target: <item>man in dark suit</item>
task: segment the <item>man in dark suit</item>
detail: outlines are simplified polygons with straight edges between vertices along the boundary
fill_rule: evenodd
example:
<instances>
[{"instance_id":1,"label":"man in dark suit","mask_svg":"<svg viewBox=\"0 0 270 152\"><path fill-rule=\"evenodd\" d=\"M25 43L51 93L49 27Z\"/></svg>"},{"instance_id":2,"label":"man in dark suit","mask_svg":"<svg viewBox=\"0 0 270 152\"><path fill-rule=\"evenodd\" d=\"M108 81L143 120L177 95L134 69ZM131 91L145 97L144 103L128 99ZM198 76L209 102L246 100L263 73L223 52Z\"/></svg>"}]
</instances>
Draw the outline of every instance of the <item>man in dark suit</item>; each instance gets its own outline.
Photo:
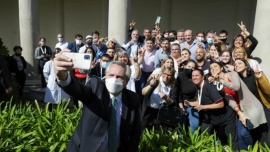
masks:
<instances>
[{"instance_id":1,"label":"man in dark suit","mask_svg":"<svg viewBox=\"0 0 270 152\"><path fill-rule=\"evenodd\" d=\"M137 152L141 133L140 108L140 97L135 93L126 89L125 87L130 75L126 69L126 65L122 62L117 61L111 62L106 71L105 83L97 78L91 78L85 86L80 84L77 80L70 76L68 72L73 64L70 58L59 54L54 62L56 75L58 84L69 94L76 97L84 103L83 112L79 124L74 133L67 148L67 152L107 152L105 151L114 152L118 151L121 152Z\"/></svg>"},{"instance_id":2,"label":"man in dark suit","mask_svg":"<svg viewBox=\"0 0 270 152\"><path fill-rule=\"evenodd\" d=\"M85 45L82 43L83 36L80 34L76 34L75 37L75 42L71 43L69 43L67 47L70 51L71 49L71 52L75 52L78 53L80 48Z\"/></svg>"}]
</instances>

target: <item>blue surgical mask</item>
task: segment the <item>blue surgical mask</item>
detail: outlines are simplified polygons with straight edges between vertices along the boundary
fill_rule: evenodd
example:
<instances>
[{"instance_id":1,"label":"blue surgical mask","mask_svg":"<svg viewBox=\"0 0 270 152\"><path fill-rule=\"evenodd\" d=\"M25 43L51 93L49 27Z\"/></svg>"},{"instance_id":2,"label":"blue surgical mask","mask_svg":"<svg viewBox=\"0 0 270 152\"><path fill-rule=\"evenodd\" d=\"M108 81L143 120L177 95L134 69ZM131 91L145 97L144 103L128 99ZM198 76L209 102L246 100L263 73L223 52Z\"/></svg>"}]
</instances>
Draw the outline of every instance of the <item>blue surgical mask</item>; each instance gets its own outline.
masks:
<instances>
[{"instance_id":1,"label":"blue surgical mask","mask_svg":"<svg viewBox=\"0 0 270 152\"><path fill-rule=\"evenodd\" d=\"M109 63L110 62L102 61L101 67L105 69L108 67Z\"/></svg>"},{"instance_id":2,"label":"blue surgical mask","mask_svg":"<svg viewBox=\"0 0 270 152\"><path fill-rule=\"evenodd\" d=\"M211 38L207 38L207 42L209 45L213 44L213 39Z\"/></svg>"}]
</instances>

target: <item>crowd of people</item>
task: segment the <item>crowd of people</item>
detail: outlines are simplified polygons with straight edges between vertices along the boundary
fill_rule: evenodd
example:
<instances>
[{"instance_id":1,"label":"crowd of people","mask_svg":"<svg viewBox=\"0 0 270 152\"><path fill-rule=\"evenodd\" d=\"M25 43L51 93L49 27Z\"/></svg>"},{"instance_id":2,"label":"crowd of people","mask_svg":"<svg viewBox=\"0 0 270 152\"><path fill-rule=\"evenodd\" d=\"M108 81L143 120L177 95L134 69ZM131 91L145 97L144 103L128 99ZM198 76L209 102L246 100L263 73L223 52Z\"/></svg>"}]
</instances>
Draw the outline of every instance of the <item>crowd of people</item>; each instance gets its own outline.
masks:
<instances>
[{"instance_id":1,"label":"crowd of people","mask_svg":"<svg viewBox=\"0 0 270 152\"><path fill-rule=\"evenodd\" d=\"M179 119L179 124L190 127L192 133L199 128L202 132L206 130L211 135L215 130L224 145L228 144L228 139L230 134L234 150L241 149L246 149L257 141L270 145L269 133L270 121L270 84L258 62L251 56L258 43L255 37L250 33L242 22L238 24L240 33L233 38L232 43L227 42L228 33L225 29L218 32L213 30L199 31L194 35L192 29L166 30L162 32L157 24L153 29L145 28L141 36L135 27L136 23L131 21L128 31L128 40L122 44L114 39L101 38L99 32L95 31L85 37L85 44L81 34L76 34L73 42L69 43L65 41L62 33L57 35L58 42L55 47L55 52L46 44L46 38L41 38L35 52L35 57L38 61L38 67L42 82L42 87L46 88L45 101L55 104L72 97L75 105L78 106L78 101L83 102L83 116L69 144L68 150L88 149L92 144L94 151L115 148L125 151L136 151L141 132L146 128L152 128L158 122L161 106L175 107L181 110L184 118ZM90 70L72 69L72 61L61 54L61 50L82 53L92 54L93 58ZM25 80L19 80L25 77L21 71L26 69L25 61L21 55L22 47L14 47L15 54L12 59L18 63L15 72L19 83L22 87ZM110 131L115 118L117 130ZM86 139L94 139L92 143L87 143ZM86 124L92 121L96 124ZM101 127L99 131L95 126ZM116 118L111 117L116 114ZM116 140L111 140L112 136Z\"/></svg>"}]
</instances>

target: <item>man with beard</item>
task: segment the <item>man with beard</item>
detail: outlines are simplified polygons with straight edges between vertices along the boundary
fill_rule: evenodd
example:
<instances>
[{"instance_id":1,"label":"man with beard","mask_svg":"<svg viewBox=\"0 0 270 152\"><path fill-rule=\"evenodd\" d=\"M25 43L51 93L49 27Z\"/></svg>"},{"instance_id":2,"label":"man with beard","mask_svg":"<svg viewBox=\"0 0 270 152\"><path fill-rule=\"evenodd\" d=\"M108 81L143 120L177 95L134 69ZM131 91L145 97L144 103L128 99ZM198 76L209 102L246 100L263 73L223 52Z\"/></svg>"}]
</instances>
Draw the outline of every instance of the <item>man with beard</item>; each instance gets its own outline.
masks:
<instances>
[{"instance_id":1,"label":"man with beard","mask_svg":"<svg viewBox=\"0 0 270 152\"><path fill-rule=\"evenodd\" d=\"M161 48L156 52L155 57L155 68L161 67L161 63L163 59L171 55L170 47L170 43L168 38L164 38L162 41Z\"/></svg>"},{"instance_id":2,"label":"man with beard","mask_svg":"<svg viewBox=\"0 0 270 152\"><path fill-rule=\"evenodd\" d=\"M136 29L132 31L131 36L131 40L124 44L123 45L123 46L126 50L130 58L134 57L133 56L133 54L137 55L138 57L138 51L139 49L142 45L143 44L139 42L139 31Z\"/></svg>"},{"instance_id":3,"label":"man with beard","mask_svg":"<svg viewBox=\"0 0 270 152\"><path fill-rule=\"evenodd\" d=\"M130 76L130 73L124 62L112 61L106 70L105 83L99 79L92 77L85 86L80 84L77 80L70 76L68 72L72 67L73 64L71 59L65 56L60 53L56 59L55 57L55 71L58 84L62 87L64 91L82 101L84 105L82 115L79 124L74 133L67 147L67 152L78 152L82 151L95 152L107 152L105 151L114 152L118 151L121 152L137 152L140 139L141 131L140 108L140 96L137 94L125 88Z\"/></svg>"},{"instance_id":4,"label":"man with beard","mask_svg":"<svg viewBox=\"0 0 270 152\"><path fill-rule=\"evenodd\" d=\"M210 62L207 60L205 58L206 53L204 49L202 48L198 48L195 53L195 58L197 62L198 68L198 69L202 70L205 76L209 74L209 72Z\"/></svg>"},{"instance_id":5,"label":"man with beard","mask_svg":"<svg viewBox=\"0 0 270 152\"><path fill-rule=\"evenodd\" d=\"M83 46L79 49L79 53L84 53L87 47L92 47L95 52L97 52L98 49L96 45L93 44L93 39L91 35L87 35L85 39L87 39L85 41L85 45Z\"/></svg>"}]
</instances>

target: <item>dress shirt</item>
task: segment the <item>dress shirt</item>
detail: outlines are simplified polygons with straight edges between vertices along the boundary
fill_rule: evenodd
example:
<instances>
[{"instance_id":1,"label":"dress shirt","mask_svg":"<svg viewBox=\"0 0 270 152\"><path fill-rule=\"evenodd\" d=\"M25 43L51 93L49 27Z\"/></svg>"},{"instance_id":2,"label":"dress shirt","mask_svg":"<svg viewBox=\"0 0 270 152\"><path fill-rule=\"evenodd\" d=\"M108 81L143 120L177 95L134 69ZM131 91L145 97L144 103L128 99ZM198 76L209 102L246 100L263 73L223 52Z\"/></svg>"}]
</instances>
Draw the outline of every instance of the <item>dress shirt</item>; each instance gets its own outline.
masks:
<instances>
[{"instance_id":1,"label":"dress shirt","mask_svg":"<svg viewBox=\"0 0 270 152\"><path fill-rule=\"evenodd\" d=\"M195 53L198 48L197 40L195 39L194 39L192 44L190 46L186 41L180 44L180 46L181 50L185 48L189 49L189 50L191 53L191 59L195 60L196 62ZM203 42L202 45L205 50L205 46Z\"/></svg>"},{"instance_id":2,"label":"dress shirt","mask_svg":"<svg viewBox=\"0 0 270 152\"><path fill-rule=\"evenodd\" d=\"M123 46L127 51L130 46L130 51L131 49L129 56L131 59L133 57L133 53L135 53L137 56L138 52L138 48L139 48L138 42L134 42L134 44L130 45L129 43L123 44Z\"/></svg>"},{"instance_id":3,"label":"dress shirt","mask_svg":"<svg viewBox=\"0 0 270 152\"><path fill-rule=\"evenodd\" d=\"M143 72L151 72L155 70L155 58L156 50L154 50L151 52L145 51L144 59L143 60L141 65L140 66Z\"/></svg>"},{"instance_id":4,"label":"dress shirt","mask_svg":"<svg viewBox=\"0 0 270 152\"><path fill-rule=\"evenodd\" d=\"M161 63L163 59L169 57L171 55L171 51L164 52L162 48L160 49L157 51L156 50L155 59L155 68L161 67Z\"/></svg>"}]
</instances>

